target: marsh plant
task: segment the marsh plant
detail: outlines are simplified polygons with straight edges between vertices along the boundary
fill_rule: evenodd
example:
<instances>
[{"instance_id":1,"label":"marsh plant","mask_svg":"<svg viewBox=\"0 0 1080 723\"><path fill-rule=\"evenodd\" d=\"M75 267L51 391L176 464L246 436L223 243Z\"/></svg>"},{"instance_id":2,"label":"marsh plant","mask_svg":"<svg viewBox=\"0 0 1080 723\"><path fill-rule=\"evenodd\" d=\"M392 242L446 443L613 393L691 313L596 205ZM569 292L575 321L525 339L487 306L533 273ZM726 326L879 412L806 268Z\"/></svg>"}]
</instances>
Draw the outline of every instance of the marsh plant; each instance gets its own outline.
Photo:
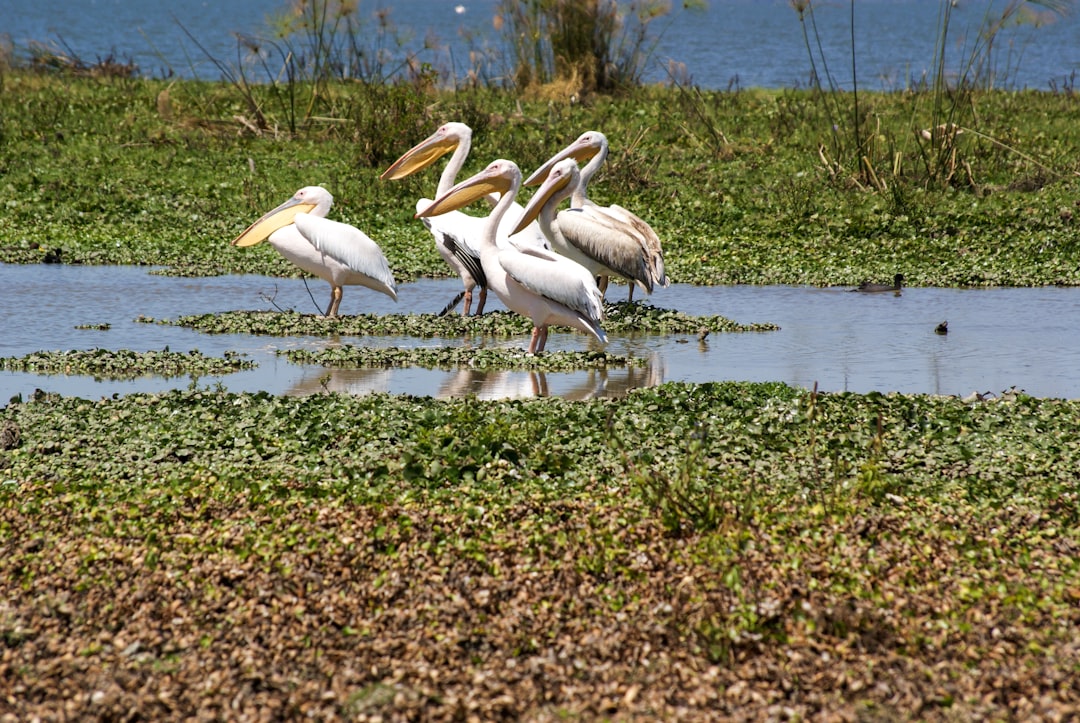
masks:
<instances>
[{"instance_id":1,"label":"marsh plant","mask_svg":"<svg viewBox=\"0 0 1080 723\"><path fill-rule=\"evenodd\" d=\"M243 98L248 114L239 120L257 135L281 129L292 135L314 126L361 127L368 134L377 108L398 106L403 93L421 98L438 87L459 87L456 72L436 35L428 34L417 48L413 38L395 26L389 6L365 13L359 0L298 0L271 20L266 35L238 35L236 63L213 57L189 32L189 39L201 49ZM522 91L557 82L577 92L612 92L637 86L659 38L652 30L654 21L668 14L670 6L662 0L635 0L625 4L612 0L501 0L492 23L505 42L505 57L479 37L468 39L473 47L463 86L496 88L510 83ZM359 86L350 94L341 93L341 81L359 81ZM499 65L507 69L502 74L491 70Z\"/></svg>"},{"instance_id":2,"label":"marsh plant","mask_svg":"<svg viewBox=\"0 0 1080 723\"><path fill-rule=\"evenodd\" d=\"M505 34L513 64L512 77L517 89L527 89L552 83L568 84L585 92L610 92L639 85L647 62L654 51L658 37L651 32L653 23L670 12L670 5L662 0L633 0L627 4L612 0L501 0L495 24Z\"/></svg>"},{"instance_id":3,"label":"marsh plant","mask_svg":"<svg viewBox=\"0 0 1080 723\"><path fill-rule=\"evenodd\" d=\"M403 52L405 40L393 23L390 8L381 8L369 15L362 14L358 0L299 0L269 20L267 35L237 35L237 62L229 63L214 57L188 32L189 38L206 54L232 86L242 94L251 117L244 123L257 134L281 124L292 134L318 119L328 122L347 114L339 93L334 93L330 85L343 81L359 81L370 87L381 87L398 78L426 67L415 54Z\"/></svg>"},{"instance_id":4,"label":"marsh plant","mask_svg":"<svg viewBox=\"0 0 1080 723\"><path fill-rule=\"evenodd\" d=\"M905 158L916 158L914 177L930 186L966 185L977 188L971 166L962 156L965 128L976 124L975 93L1009 84L1010 59L1014 67L1019 58L1000 60L1002 30L1024 23L1040 26L1071 11L1073 0L1009 0L1003 4L988 1L975 34L961 36L962 56L954 63L948 51L958 40L954 12L958 4L950 0L940 0L934 53L928 75L912 83L910 110L901 127L887 126L860 94L857 54L855 50L857 33L856 2L849 0L851 90L843 90L824 50L813 0L788 0L791 7L797 13L810 66L810 87L828 130L817 148L818 159L833 179L884 192L905 174ZM1008 146L990 138L998 147L1009 151Z\"/></svg>"}]
</instances>

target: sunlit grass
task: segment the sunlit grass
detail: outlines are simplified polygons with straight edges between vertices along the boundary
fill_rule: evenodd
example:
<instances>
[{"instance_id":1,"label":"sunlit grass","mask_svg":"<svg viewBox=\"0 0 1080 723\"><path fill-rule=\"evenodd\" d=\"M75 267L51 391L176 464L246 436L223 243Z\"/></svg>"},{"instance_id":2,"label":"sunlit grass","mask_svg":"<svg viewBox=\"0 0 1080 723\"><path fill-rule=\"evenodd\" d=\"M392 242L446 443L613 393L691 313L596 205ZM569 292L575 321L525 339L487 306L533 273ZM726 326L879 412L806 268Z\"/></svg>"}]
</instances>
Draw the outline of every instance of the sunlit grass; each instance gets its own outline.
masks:
<instances>
[{"instance_id":1,"label":"sunlit grass","mask_svg":"<svg viewBox=\"0 0 1080 723\"><path fill-rule=\"evenodd\" d=\"M249 221L303 185L322 183L335 194L335 217L364 230L382 246L399 281L449 274L421 223L413 218L415 200L432 192L425 178L390 184L377 180L384 167L443 120L465 118L475 129L475 143L466 172L477 172L491 157L509 157L529 171L587 128L603 129L612 141L612 156L589 192L600 203L621 203L650 222L663 240L668 274L676 283L846 285L903 271L910 285L966 286L1080 284L1080 239L1075 205L1078 137L1071 98L1065 94L995 91L975 93L981 130L957 136L957 163L968 180L959 186L929 187L905 164L884 191L848 184L823 167L817 150L825 119L809 91L700 92L693 100L672 89L643 88L619 99L606 98L576 107L521 101L509 94L480 90L440 95L436 105L419 95L371 126L362 125L366 115L291 137L252 134L233 117L243 109L221 85L191 81L171 85L172 118L161 117L155 100L166 84L158 81L63 80L16 74L7 76L0 100L4 131L0 141L9 201L0 219L0 260L35 264L57 249L68 263L156 264L182 275L241 273L296 275L297 271L269 247L239 252L228 243ZM910 95L866 93L862 104L897 134L909 125ZM362 86L335 87L344 105L358 109L377 105ZM386 92L409 98L412 91L401 88Z\"/></svg>"}]
</instances>

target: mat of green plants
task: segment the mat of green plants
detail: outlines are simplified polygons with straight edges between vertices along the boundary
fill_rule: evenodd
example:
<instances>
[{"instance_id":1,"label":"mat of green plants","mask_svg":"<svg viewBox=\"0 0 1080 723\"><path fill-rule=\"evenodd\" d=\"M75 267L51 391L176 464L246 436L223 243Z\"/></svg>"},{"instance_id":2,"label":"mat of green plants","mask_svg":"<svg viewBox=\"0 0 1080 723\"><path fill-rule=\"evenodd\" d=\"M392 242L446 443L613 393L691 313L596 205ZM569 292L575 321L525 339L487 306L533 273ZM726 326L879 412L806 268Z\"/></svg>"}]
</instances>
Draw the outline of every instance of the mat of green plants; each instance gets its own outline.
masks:
<instances>
[{"instance_id":1,"label":"mat of green plants","mask_svg":"<svg viewBox=\"0 0 1080 723\"><path fill-rule=\"evenodd\" d=\"M1015 390L969 400L924 395L820 394L779 384L667 384L618 399L490 401L324 393L302 398L230 393L195 383L188 390L94 400L38 394L0 409L0 720L421 720L702 719L973 720L1069 719L1080 714L1080 480L1079 401L1033 398ZM433 193L435 171L392 184L376 178L391 161L446 119L469 122L477 136L466 173L504 155L528 172L587 128L607 132L613 153L590 195L635 209L660 232L672 281L697 284L851 284L903 274L912 286L1080 284L1075 99L1070 93L992 92L970 94L956 136L919 135L941 117L920 93L866 94L859 132L838 137L814 92L642 89L611 98L531 99L481 89L441 95L421 86L332 86L331 112L294 123L283 98L267 96L260 126L245 99L227 84L53 77L0 74L0 260L12 263L154 264L167 274L296 273L268 247L234 249L227 242L301 185L324 183L336 196L332 217L358 225L380 243L400 281L447 272L413 213L415 198Z\"/></svg>"}]
</instances>

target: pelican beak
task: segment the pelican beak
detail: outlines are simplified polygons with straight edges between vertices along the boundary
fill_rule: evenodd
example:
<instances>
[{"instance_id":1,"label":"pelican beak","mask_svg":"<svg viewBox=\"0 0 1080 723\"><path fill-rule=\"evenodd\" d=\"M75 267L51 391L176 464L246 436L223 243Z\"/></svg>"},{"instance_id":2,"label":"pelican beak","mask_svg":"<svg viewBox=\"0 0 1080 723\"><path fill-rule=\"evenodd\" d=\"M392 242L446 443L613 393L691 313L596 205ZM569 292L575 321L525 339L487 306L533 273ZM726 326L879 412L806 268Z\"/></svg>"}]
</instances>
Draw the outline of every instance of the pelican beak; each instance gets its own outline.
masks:
<instances>
[{"instance_id":1,"label":"pelican beak","mask_svg":"<svg viewBox=\"0 0 1080 723\"><path fill-rule=\"evenodd\" d=\"M315 208L315 204L293 198L289 200L262 216L230 243L235 246L242 247L253 246L265 240L275 231L294 222L295 215L302 212L309 212Z\"/></svg>"},{"instance_id":2,"label":"pelican beak","mask_svg":"<svg viewBox=\"0 0 1080 723\"><path fill-rule=\"evenodd\" d=\"M580 163L587 161L593 157L599 152L599 148L593 145L582 143L579 139L552 157L534 172L524 181L523 186L530 186L539 184L547 178L555 164L564 159L571 158Z\"/></svg>"},{"instance_id":3,"label":"pelican beak","mask_svg":"<svg viewBox=\"0 0 1080 723\"><path fill-rule=\"evenodd\" d=\"M458 144L458 139L437 132L410 149L381 174L380 180L399 180L427 167L432 164L445 154L454 150Z\"/></svg>"},{"instance_id":4,"label":"pelican beak","mask_svg":"<svg viewBox=\"0 0 1080 723\"><path fill-rule=\"evenodd\" d=\"M547 175L543 183L527 204L518 223L510 235L517 234L537 218L544 206L557 194L565 189L572 180L572 173L558 173L553 175Z\"/></svg>"},{"instance_id":5,"label":"pelican beak","mask_svg":"<svg viewBox=\"0 0 1080 723\"><path fill-rule=\"evenodd\" d=\"M424 209L416 213L415 217L420 218L438 215L459 209L493 193L501 195L509 191L511 186L510 180L504 176L495 172L490 167L476 175L456 185Z\"/></svg>"}]
</instances>

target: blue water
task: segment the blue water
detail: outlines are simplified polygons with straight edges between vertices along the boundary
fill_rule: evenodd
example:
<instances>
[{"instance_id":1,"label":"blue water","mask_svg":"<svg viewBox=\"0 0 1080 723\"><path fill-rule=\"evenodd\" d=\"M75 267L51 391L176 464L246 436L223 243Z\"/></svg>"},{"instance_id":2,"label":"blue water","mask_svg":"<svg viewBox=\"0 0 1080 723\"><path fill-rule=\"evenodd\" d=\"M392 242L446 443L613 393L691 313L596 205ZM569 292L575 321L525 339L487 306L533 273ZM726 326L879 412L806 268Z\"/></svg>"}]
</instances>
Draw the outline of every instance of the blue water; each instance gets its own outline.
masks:
<instances>
[{"instance_id":1,"label":"blue water","mask_svg":"<svg viewBox=\"0 0 1080 723\"><path fill-rule=\"evenodd\" d=\"M212 58L232 70L252 60L237 34L259 38L272 68L279 65L268 18L281 15L291 4L283 0L173 0L167 4L154 0L0 0L0 32L22 52L33 41L91 62L108 57L137 63L142 76L220 78L223 72ZM806 87L811 79L811 61L799 19L788 0L709 0L704 10L687 10L677 1L672 12L648 26L657 43L644 69L645 82L667 82L674 66L676 78L710 89L762 87L777 88ZM936 66L934 54L942 6L940 0L860 0L855 4L853 56L851 2L815 2L816 38L808 25L818 74L828 72L841 89L898 90L917 84ZM357 18L364 24L358 40L383 74L393 74L408 53L442 71L447 82L464 79L472 68L488 80L507 75L502 35L493 28L498 0L379 0L359 3ZM1047 24L1054 17L1045 13L1001 30L982 77L991 72L997 87L1043 89L1070 87L1080 63L1080 11ZM1005 5L1005 0L986 2L970 0L954 7L946 46L947 68L955 74L972 57L980 28ZM380 30L379 16L388 20L394 31Z\"/></svg>"}]
</instances>

